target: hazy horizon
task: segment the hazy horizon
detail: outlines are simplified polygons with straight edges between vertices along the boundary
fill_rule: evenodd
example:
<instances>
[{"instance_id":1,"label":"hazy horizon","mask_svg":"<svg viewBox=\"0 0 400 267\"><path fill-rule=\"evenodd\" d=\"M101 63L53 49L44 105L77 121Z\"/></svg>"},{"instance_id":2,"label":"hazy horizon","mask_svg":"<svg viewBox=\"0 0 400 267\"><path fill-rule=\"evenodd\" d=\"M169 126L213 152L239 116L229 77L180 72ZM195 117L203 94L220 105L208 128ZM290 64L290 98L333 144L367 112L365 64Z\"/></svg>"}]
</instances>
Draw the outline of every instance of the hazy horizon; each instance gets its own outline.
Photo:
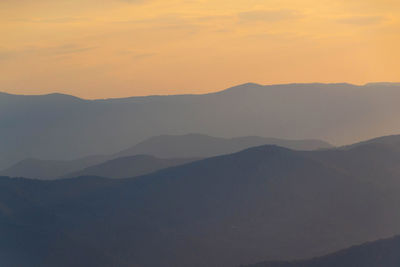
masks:
<instances>
[{"instance_id":1,"label":"hazy horizon","mask_svg":"<svg viewBox=\"0 0 400 267\"><path fill-rule=\"evenodd\" d=\"M22 96L39 96L52 95L57 94L70 96L84 100L106 100L117 99L141 97L162 96L169 96L192 95L203 95L217 93L225 91L236 87L240 87L246 85L255 85L265 87L281 86L290 85L310 85L314 84L331 85L336 85L345 84L358 87L364 87L370 85L387 85L400 86L400 82L393 81L391 82L384 81L380 82L369 82L361 84L357 84L348 82L311 82L307 83L297 82L285 83L267 84L263 84L252 82L247 82L240 84L235 85L217 90L197 93L195 92L191 93L192 90L188 89L187 92L183 91L179 93L163 94L132 95L120 96L112 96L104 98L87 98L83 97L78 94L74 94L64 93L60 91L54 90L53 92L39 93L27 93L27 94L15 92L9 92L5 89L4 91L0 90L0 93L11 95Z\"/></svg>"}]
</instances>

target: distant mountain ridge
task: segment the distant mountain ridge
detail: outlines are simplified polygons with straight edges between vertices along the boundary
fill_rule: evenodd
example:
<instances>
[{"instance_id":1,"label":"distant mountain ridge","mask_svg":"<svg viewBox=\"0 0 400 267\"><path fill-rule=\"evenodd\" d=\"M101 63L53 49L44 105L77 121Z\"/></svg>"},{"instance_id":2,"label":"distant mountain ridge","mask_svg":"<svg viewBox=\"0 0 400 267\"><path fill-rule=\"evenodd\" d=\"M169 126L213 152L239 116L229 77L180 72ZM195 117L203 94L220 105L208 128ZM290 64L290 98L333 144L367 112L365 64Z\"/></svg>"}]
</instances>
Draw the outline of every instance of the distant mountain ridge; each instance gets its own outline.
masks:
<instances>
[{"instance_id":1,"label":"distant mountain ridge","mask_svg":"<svg viewBox=\"0 0 400 267\"><path fill-rule=\"evenodd\" d=\"M254 84L245 84L221 92L201 95L156 96L98 100L86 100L60 94L54 94L42 96L25 96L0 94L0 169L6 168L26 158L69 160L94 155L108 155L124 149L130 145L157 135L170 134L202 133L213 136L233 137L238 136L272 136L287 139L312 139L319 138L338 144L352 143L356 140L400 132L400 127L396 118L400 116L400 87L395 84L359 86L347 84L296 84L263 86Z\"/></svg>"},{"instance_id":2,"label":"distant mountain ridge","mask_svg":"<svg viewBox=\"0 0 400 267\"><path fill-rule=\"evenodd\" d=\"M368 83L364 85L366 86L396 86L400 87L400 83L398 82L371 82L373 83Z\"/></svg>"},{"instance_id":3,"label":"distant mountain ridge","mask_svg":"<svg viewBox=\"0 0 400 267\"><path fill-rule=\"evenodd\" d=\"M264 145L276 145L296 150L312 150L332 148L332 145L324 141L318 140L288 140L276 138L267 138L255 136L251 136L231 138L214 137L202 134L188 134L184 135L161 135L150 138L116 154L116 155L121 156L144 154L167 158L174 157L208 157L233 153L247 148Z\"/></svg>"},{"instance_id":4,"label":"distant mountain ridge","mask_svg":"<svg viewBox=\"0 0 400 267\"><path fill-rule=\"evenodd\" d=\"M354 267L358 266L363 267L396 267L400 266L400 237L398 236L393 238L371 242L362 245L349 248L323 257L307 260L288 262L267 262L250 265L245 266L248 267Z\"/></svg>"},{"instance_id":5,"label":"distant mountain ridge","mask_svg":"<svg viewBox=\"0 0 400 267\"><path fill-rule=\"evenodd\" d=\"M96 176L110 178L125 178L138 176L151 173L152 172L163 169L188 163L198 160L198 158L171 158L165 159L157 158L153 156L145 155L135 155L131 156L121 157L104 162L97 165L91 166L75 172L68 173L64 178L68 177L91 176Z\"/></svg>"},{"instance_id":6,"label":"distant mountain ridge","mask_svg":"<svg viewBox=\"0 0 400 267\"><path fill-rule=\"evenodd\" d=\"M19 177L32 178L46 180L50 180L62 177L66 174L78 171L89 166L95 165L107 160L109 156L93 156L69 161L46 160L32 159L26 159L21 161L7 169L0 171L1 176Z\"/></svg>"},{"instance_id":7,"label":"distant mountain ridge","mask_svg":"<svg viewBox=\"0 0 400 267\"><path fill-rule=\"evenodd\" d=\"M361 146L367 144L379 144L391 146L393 148L400 149L400 135L392 135L388 136L384 136L375 138L360 142L350 145L342 147L345 149L353 148L359 146Z\"/></svg>"},{"instance_id":8,"label":"distant mountain ridge","mask_svg":"<svg viewBox=\"0 0 400 267\"><path fill-rule=\"evenodd\" d=\"M231 139L214 137L198 134L188 134L186 135L163 135L150 138L130 148L113 155L94 156L70 161L58 161L52 160L48 161L33 159L24 160L3 171L0 171L0 175L15 177L33 178L42 179L54 179L76 175L93 175L114 178L131 177L160 169L163 167L171 166L186 162L192 161L196 158L203 158L236 152L254 146L270 144L274 144L289 148L301 150L326 149L332 146L324 141L314 140L286 140L274 138L248 137L233 138ZM142 157L131 157L140 155Z\"/></svg>"}]
</instances>

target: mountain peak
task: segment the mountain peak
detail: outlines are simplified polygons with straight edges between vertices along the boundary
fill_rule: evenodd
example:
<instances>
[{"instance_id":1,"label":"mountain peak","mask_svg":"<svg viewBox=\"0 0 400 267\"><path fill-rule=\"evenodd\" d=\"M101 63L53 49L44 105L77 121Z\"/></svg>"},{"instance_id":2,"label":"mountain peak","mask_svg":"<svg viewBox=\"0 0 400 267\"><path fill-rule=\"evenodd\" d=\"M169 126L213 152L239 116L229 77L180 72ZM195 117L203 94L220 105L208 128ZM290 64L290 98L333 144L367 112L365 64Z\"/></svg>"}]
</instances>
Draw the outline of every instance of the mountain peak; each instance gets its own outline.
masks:
<instances>
[{"instance_id":1,"label":"mountain peak","mask_svg":"<svg viewBox=\"0 0 400 267\"><path fill-rule=\"evenodd\" d=\"M250 83L246 83L231 87L226 89L212 94L216 94L221 93L235 91L243 91L248 89L261 88L263 87L263 85L255 83L248 82Z\"/></svg>"},{"instance_id":2,"label":"mountain peak","mask_svg":"<svg viewBox=\"0 0 400 267\"><path fill-rule=\"evenodd\" d=\"M77 100L84 101L84 99L71 95L60 93L54 92L56 93L42 94L12 94L4 92L0 92L0 96L9 97L17 97L28 98L43 99L62 100L60 99Z\"/></svg>"},{"instance_id":3,"label":"mountain peak","mask_svg":"<svg viewBox=\"0 0 400 267\"><path fill-rule=\"evenodd\" d=\"M44 97L56 100L66 99L67 100L72 100L87 101L83 99L75 96L61 93L49 93L51 94L46 94L42 96Z\"/></svg>"}]
</instances>

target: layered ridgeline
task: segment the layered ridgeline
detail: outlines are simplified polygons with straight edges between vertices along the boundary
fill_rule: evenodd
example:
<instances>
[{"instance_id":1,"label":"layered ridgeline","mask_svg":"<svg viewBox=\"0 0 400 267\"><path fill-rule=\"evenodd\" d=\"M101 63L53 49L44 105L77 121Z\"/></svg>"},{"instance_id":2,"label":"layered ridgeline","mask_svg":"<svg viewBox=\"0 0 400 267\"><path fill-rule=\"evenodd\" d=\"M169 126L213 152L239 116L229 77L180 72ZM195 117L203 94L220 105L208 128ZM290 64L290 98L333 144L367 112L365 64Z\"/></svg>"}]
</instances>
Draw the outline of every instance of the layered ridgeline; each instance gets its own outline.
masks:
<instances>
[{"instance_id":1,"label":"layered ridgeline","mask_svg":"<svg viewBox=\"0 0 400 267\"><path fill-rule=\"evenodd\" d=\"M62 178L70 177L89 176L98 176L110 178L124 178L133 177L150 173L163 169L188 163L198 160L197 158L171 158L165 159L147 155L136 155L132 156L122 157L105 162L97 165L91 166L79 171L70 173L66 175Z\"/></svg>"},{"instance_id":2,"label":"layered ridgeline","mask_svg":"<svg viewBox=\"0 0 400 267\"><path fill-rule=\"evenodd\" d=\"M324 141L314 140L287 140L274 138L252 137L226 138L220 138L197 134L188 134L186 135L163 135L150 138L120 152L113 155L103 156L93 156L75 160L46 160L30 159L24 160L0 172L1 176L20 177L52 180L53 179L85 175L93 175L113 178L132 177L138 175L146 174L167 167L174 166L191 161L196 158L203 158L237 152L244 149L256 146L271 144L298 150L313 150L329 148L332 146Z\"/></svg>"},{"instance_id":3,"label":"layered ridgeline","mask_svg":"<svg viewBox=\"0 0 400 267\"><path fill-rule=\"evenodd\" d=\"M305 259L321 256L355 245L400 234L400 214L398 210L400 199L400 151L396 145L369 143L346 149L335 149L320 151L295 151L275 146L264 146L252 148L233 154L210 158L170 168L144 176L125 179L113 179L85 177L52 181L0 178L0 258L5 266L219 266L234 266L265 261Z\"/></svg>"},{"instance_id":4,"label":"layered ridgeline","mask_svg":"<svg viewBox=\"0 0 400 267\"><path fill-rule=\"evenodd\" d=\"M150 138L133 146L118 153L117 156L123 156L143 154L151 155L165 158L178 157L182 158L199 157L203 158L238 152L247 148L264 145L275 145L295 150L315 150L333 148L329 143L316 139L292 140L273 138L269 138L254 136L250 136L231 138L222 138L199 134L187 134L185 135L163 135Z\"/></svg>"},{"instance_id":5,"label":"layered ridgeline","mask_svg":"<svg viewBox=\"0 0 400 267\"><path fill-rule=\"evenodd\" d=\"M92 155L108 155L153 136L163 134L205 133L214 136L234 137L239 136L270 136L291 139L308 139L319 138L338 144L350 143L356 140L400 131L400 126L397 120L400 114L400 86L396 84L371 84L364 86L357 86L346 84L302 84L263 86L255 84L245 84L217 93L202 95L157 96L102 100L85 100L66 95L56 94L37 96L28 96L0 94L0 170L27 158L33 158L59 160L69 160Z\"/></svg>"},{"instance_id":6,"label":"layered ridgeline","mask_svg":"<svg viewBox=\"0 0 400 267\"><path fill-rule=\"evenodd\" d=\"M19 177L32 178L45 180L49 180L53 179L60 178L70 173L73 173L94 165L96 165L108 160L110 158L107 156L93 156L72 160L43 160L30 158L21 161L4 170L0 171L0 176Z\"/></svg>"},{"instance_id":7,"label":"layered ridgeline","mask_svg":"<svg viewBox=\"0 0 400 267\"><path fill-rule=\"evenodd\" d=\"M30 178L44 180L52 180L71 177L86 176L98 176L110 178L124 178L147 174L162 169L179 165L197 160L197 158L171 158L165 159L147 155L136 155L132 156L120 157L111 160L112 156L101 156L85 159L81 159L70 161L39 160L31 159L24 160L5 170L0 172L0 176L19 177Z\"/></svg>"},{"instance_id":8,"label":"layered ridgeline","mask_svg":"<svg viewBox=\"0 0 400 267\"><path fill-rule=\"evenodd\" d=\"M305 260L289 262L267 262L245 266L248 267L354 267L358 266L363 267L396 267L400 266L400 237L390 238L392 239L381 240L365 244L340 251L339 252L322 257L309 260Z\"/></svg>"}]
</instances>

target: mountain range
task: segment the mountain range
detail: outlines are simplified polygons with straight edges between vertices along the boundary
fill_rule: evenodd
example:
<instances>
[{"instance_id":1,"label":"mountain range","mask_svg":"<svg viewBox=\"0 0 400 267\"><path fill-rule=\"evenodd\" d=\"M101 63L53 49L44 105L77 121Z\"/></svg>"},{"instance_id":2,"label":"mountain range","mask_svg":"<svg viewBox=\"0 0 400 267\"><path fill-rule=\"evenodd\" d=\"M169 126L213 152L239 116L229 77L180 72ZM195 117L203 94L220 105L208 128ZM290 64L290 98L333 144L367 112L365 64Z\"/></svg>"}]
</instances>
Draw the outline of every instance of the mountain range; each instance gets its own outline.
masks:
<instances>
[{"instance_id":1,"label":"mountain range","mask_svg":"<svg viewBox=\"0 0 400 267\"><path fill-rule=\"evenodd\" d=\"M122 157L104 162L97 165L91 166L79 171L67 174L65 177L93 176L100 176L110 178L125 178L138 176L151 173L159 170L171 167L185 164L197 160L196 158L171 158L167 159L157 158L153 156L143 155L137 155L133 156Z\"/></svg>"},{"instance_id":2,"label":"mountain range","mask_svg":"<svg viewBox=\"0 0 400 267\"><path fill-rule=\"evenodd\" d=\"M273 144L289 148L300 150L308 150L325 149L333 146L323 141L317 140L288 140L273 138L251 137L229 138L221 138L198 134L188 134L186 135L163 135L150 138L118 153L111 155L92 156L74 160L49 160L29 159L23 160L8 168L0 172L2 176L33 178L50 180L65 177L69 177L83 175L95 175L112 178L113 177L131 177L141 174L145 174L169 166L176 165L180 162L186 162L190 161L194 158L203 158L236 152L251 147L260 145ZM142 157L131 157L140 155ZM138 166L143 163L145 166Z\"/></svg>"},{"instance_id":3,"label":"mountain range","mask_svg":"<svg viewBox=\"0 0 400 267\"><path fill-rule=\"evenodd\" d=\"M71 160L92 155L108 155L116 153L153 136L165 134L174 134L198 133L226 137L249 136L269 136L290 139L314 139L319 138L338 145L353 143L356 140L400 132L400 127L396 119L400 114L400 108L397 103L400 98L400 88L398 84L378 84L359 86L348 84L296 84L263 86L256 84L245 84L216 93L201 95L180 95L137 97L118 99L86 100L67 95L55 94L37 96L0 94L0 169L5 169L22 160L29 158L48 160Z\"/></svg>"},{"instance_id":4,"label":"mountain range","mask_svg":"<svg viewBox=\"0 0 400 267\"><path fill-rule=\"evenodd\" d=\"M290 262L267 262L246 266L249 267L354 267L358 266L367 267L396 267L400 266L400 238L399 236L389 239L372 242L346 249L323 257L306 260Z\"/></svg>"},{"instance_id":5,"label":"mountain range","mask_svg":"<svg viewBox=\"0 0 400 267\"><path fill-rule=\"evenodd\" d=\"M150 138L116 154L116 155L123 156L143 154L156 156L165 158L178 157L202 157L202 158L238 152L247 148L264 145L275 145L295 150L315 150L332 148L332 145L324 141L316 139L293 140L274 138L269 138L254 136L250 136L231 138L214 137L202 134L188 134L184 135L163 135Z\"/></svg>"},{"instance_id":6,"label":"mountain range","mask_svg":"<svg viewBox=\"0 0 400 267\"><path fill-rule=\"evenodd\" d=\"M231 154L208 158L161 170L146 175L123 179L110 179L90 176L52 181L44 181L20 178L0 178L0 258L5 266L178 266L232 266L267 261L289 261L319 257L359 244L400 234L400 215L398 211L400 200L400 150L396 142L380 142L370 141L353 147L308 151L297 151L271 145L255 147ZM400 136L387 138L400 140Z\"/></svg>"},{"instance_id":7,"label":"mountain range","mask_svg":"<svg viewBox=\"0 0 400 267\"><path fill-rule=\"evenodd\" d=\"M82 158L74 160L43 160L31 158L25 159L4 170L0 171L0 176L20 177L41 179L45 180L49 180L53 179L60 178L70 173L76 172L81 170L90 166L96 165L108 160L110 158L106 156L90 156L88 157Z\"/></svg>"}]
</instances>

